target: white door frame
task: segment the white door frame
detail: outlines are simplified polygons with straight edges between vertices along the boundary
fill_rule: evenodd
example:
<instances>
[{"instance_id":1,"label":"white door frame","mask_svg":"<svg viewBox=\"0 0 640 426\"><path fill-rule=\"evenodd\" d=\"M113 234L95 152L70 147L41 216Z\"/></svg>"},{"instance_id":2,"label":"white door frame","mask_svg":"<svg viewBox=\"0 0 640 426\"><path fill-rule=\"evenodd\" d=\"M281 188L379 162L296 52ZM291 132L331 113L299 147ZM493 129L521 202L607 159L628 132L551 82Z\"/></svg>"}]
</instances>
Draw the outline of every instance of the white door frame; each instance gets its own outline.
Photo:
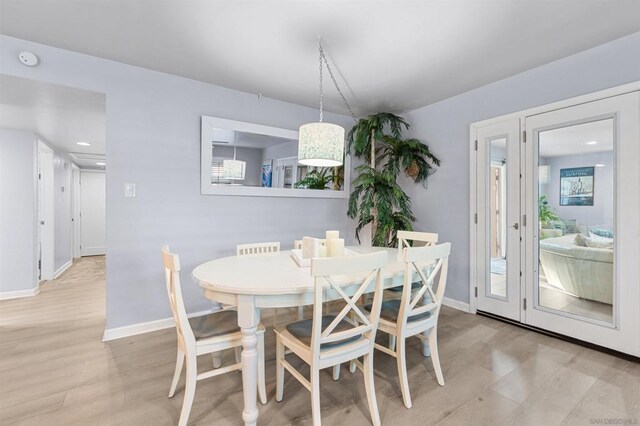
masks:
<instances>
[{"instance_id":1,"label":"white door frame","mask_svg":"<svg viewBox=\"0 0 640 426\"><path fill-rule=\"evenodd\" d=\"M40 247L38 259L41 263L40 266L41 276L38 282L53 279L54 275L54 246L55 242L54 229L54 179L53 150L42 141L38 140L37 161L38 166L36 171L37 177L42 180L42 185L38 185L38 191L42 190L41 198L42 202L42 211L38 212L36 226L41 228L40 238L38 242Z\"/></svg>"},{"instance_id":2,"label":"white door frame","mask_svg":"<svg viewBox=\"0 0 640 426\"><path fill-rule=\"evenodd\" d=\"M598 100L623 94L638 90L640 90L640 81L630 83L591 93L544 105L512 113L473 123L470 126L469 152L470 160L470 189L477 188L476 175L477 171L475 158L476 154L475 145L475 139L478 128L510 119L520 119L522 124L527 116L534 115ZM477 300L475 296L475 291L478 281L478 270L477 235L476 215L478 212L476 194L474 190L470 190L470 211L469 218L470 240L470 280L469 293L470 297L469 310L472 314L477 311Z\"/></svg>"},{"instance_id":3,"label":"white door frame","mask_svg":"<svg viewBox=\"0 0 640 426\"><path fill-rule=\"evenodd\" d=\"M81 209L80 196L80 170L78 166L72 163L71 195L72 209L71 213L72 215L72 237L71 241L72 247L72 257L77 258L81 257L80 242L81 244L81 228L80 213Z\"/></svg>"}]
</instances>

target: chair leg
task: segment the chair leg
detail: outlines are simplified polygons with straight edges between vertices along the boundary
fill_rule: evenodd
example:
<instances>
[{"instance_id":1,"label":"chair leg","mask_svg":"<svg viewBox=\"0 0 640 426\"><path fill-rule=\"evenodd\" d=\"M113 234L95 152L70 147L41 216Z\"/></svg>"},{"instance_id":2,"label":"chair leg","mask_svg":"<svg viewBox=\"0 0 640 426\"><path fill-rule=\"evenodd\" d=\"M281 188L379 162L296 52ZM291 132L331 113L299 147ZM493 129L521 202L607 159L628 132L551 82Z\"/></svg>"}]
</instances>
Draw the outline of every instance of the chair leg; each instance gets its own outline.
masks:
<instances>
[{"instance_id":1,"label":"chair leg","mask_svg":"<svg viewBox=\"0 0 640 426\"><path fill-rule=\"evenodd\" d=\"M285 354L285 348L281 341L280 335L276 335L276 401L280 402L283 398L284 372L284 367L282 364Z\"/></svg>"},{"instance_id":2,"label":"chair leg","mask_svg":"<svg viewBox=\"0 0 640 426\"><path fill-rule=\"evenodd\" d=\"M397 362L398 372L402 394L405 407L410 408L412 407L412 405L408 383L407 375L406 360L406 351L405 338L401 336L398 337L396 346L397 348Z\"/></svg>"},{"instance_id":3,"label":"chair leg","mask_svg":"<svg viewBox=\"0 0 640 426\"><path fill-rule=\"evenodd\" d=\"M373 425L376 426L380 425L380 420L375 391L374 382L373 355L372 354L368 354L364 356L363 364L365 383L366 392L372 421Z\"/></svg>"},{"instance_id":4,"label":"chair leg","mask_svg":"<svg viewBox=\"0 0 640 426\"><path fill-rule=\"evenodd\" d=\"M278 323L278 309L276 308L274 309L273 310L274 319L273 324L273 326L275 329Z\"/></svg>"},{"instance_id":5,"label":"chair leg","mask_svg":"<svg viewBox=\"0 0 640 426\"><path fill-rule=\"evenodd\" d=\"M341 364L338 364L333 366L333 372L332 377L334 381L335 381L339 380L340 376L340 372Z\"/></svg>"},{"instance_id":6,"label":"chair leg","mask_svg":"<svg viewBox=\"0 0 640 426\"><path fill-rule=\"evenodd\" d=\"M185 392L183 403L179 421L179 426L186 426L188 421L195 393L197 378L197 362L195 357L187 357Z\"/></svg>"},{"instance_id":7,"label":"chair leg","mask_svg":"<svg viewBox=\"0 0 640 426\"><path fill-rule=\"evenodd\" d=\"M177 385L183 368L185 355L178 347L177 354L176 366L173 378L168 397L171 398L174 396Z\"/></svg>"},{"instance_id":8,"label":"chair leg","mask_svg":"<svg viewBox=\"0 0 640 426\"><path fill-rule=\"evenodd\" d=\"M444 382L442 370L440 364L437 343L437 331L436 327L431 329L429 336L429 345L431 352L431 357L434 369L436 374L437 380L439 385L444 386Z\"/></svg>"},{"instance_id":9,"label":"chair leg","mask_svg":"<svg viewBox=\"0 0 640 426\"><path fill-rule=\"evenodd\" d=\"M350 361L349 370L351 374L355 373L357 368L356 361L355 359Z\"/></svg>"},{"instance_id":10,"label":"chair leg","mask_svg":"<svg viewBox=\"0 0 640 426\"><path fill-rule=\"evenodd\" d=\"M389 334L389 344L388 348L392 351L395 351L396 341L396 336L391 334Z\"/></svg>"},{"instance_id":11,"label":"chair leg","mask_svg":"<svg viewBox=\"0 0 640 426\"><path fill-rule=\"evenodd\" d=\"M313 426L320 426L321 424L320 394L319 371L316 367L312 366L311 367L310 377L311 391L312 410Z\"/></svg>"},{"instance_id":12,"label":"chair leg","mask_svg":"<svg viewBox=\"0 0 640 426\"><path fill-rule=\"evenodd\" d=\"M266 389L265 382L265 363L264 340L264 332L259 332L258 336L258 392L260 401L263 405L267 403Z\"/></svg>"},{"instance_id":13,"label":"chair leg","mask_svg":"<svg viewBox=\"0 0 640 426\"><path fill-rule=\"evenodd\" d=\"M217 351L219 352L214 352L212 353L213 365L214 368L218 368L222 365L222 361L223 351Z\"/></svg>"},{"instance_id":14,"label":"chair leg","mask_svg":"<svg viewBox=\"0 0 640 426\"><path fill-rule=\"evenodd\" d=\"M304 308L303 306L299 306L298 309L298 320L303 320L304 318Z\"/></svg>"}]
</instances>

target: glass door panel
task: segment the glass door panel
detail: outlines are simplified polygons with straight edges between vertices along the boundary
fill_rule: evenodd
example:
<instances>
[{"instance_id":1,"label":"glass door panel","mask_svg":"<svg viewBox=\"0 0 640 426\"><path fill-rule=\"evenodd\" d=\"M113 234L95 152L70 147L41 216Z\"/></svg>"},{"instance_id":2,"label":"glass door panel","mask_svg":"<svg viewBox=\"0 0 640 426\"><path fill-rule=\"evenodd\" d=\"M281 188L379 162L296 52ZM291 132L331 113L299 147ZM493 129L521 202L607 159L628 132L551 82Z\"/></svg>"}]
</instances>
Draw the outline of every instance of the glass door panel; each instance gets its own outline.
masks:
<instances>
[{"instance_id":1,"label":"glass door panel","mask_svg":"<svg viewBox=\"0 0 640 426\"><path fill-rule=\"evenodd\" d=\"M614 300L614 202L615 186L614 119L608 118L543 130L538 133L538 221L539 226L537 298L539 307L612 324L613 320Z\"/></svg>"},{"instance_id":2,"label":"glass door panel","mask_svg":"<svg viewBox=\"0 0 640 426\"><path fill-rule=\"evenodd\" d=\"M520 156L519 119L514 119L477 129L478 151L476 158L477 181L478 241L478 310L520 321L520 194Z\"/></svg>"}]
</instances>

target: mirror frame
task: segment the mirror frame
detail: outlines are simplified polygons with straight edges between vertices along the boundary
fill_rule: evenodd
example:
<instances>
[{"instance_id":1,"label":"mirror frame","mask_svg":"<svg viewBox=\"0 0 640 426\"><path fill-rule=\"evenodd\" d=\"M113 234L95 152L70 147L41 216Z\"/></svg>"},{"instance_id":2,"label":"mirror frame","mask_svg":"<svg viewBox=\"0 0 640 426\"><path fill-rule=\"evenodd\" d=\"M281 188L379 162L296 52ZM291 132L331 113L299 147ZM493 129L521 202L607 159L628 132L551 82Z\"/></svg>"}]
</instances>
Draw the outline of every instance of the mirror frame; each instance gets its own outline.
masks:
<instances>
[{"instance_id":1,"label":"mirror frame","mask_svg":"<svg viewBox=\"0 0 640 426\"><path fill-rule=\"evenodd\" d=\"M344 199L349 197L351 180L351 165L350 156L345 153L344 168L344 186L342 191L287 188L276 188L254 187L238 185L215 185L210 182L211 178L212 151L210 142L204 143L205 125L242 132L254 133L294 140L298 140L298 131L256 124L206 116L201 116L201 195L208 195L246 196L279 197L324 198L331 198Z\"/></svg>"}]
</instances>

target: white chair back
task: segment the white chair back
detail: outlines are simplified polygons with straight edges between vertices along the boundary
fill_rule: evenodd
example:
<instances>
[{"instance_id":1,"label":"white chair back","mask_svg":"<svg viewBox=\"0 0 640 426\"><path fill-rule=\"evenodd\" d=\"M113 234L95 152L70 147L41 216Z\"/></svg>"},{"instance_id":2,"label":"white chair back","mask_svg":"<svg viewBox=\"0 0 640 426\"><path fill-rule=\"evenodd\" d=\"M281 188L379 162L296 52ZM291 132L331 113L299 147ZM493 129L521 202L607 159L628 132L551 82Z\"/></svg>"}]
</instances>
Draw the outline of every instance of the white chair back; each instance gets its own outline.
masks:
<instances>
[{"instance_id":1,"label":"white chair back","mask_svg":"<svg viewBox=\"0 0 640 426\"><path fill-rule=\"evenodd\" d=\"M263 243L238 244L236 248L238 256L247 255L259 254L276 253L280 251L280 242L267 242Z\"/></svg>"},{"instance_id":2,"label":"white chair back","mask_svg":"<svg viewBox=\"0 0 640 426\"><path fill-rule=\"evenodd\" d=\"M294 243L293 248L298 250L302 249L303 244L303 240L294 240ZM326 240L324 239L320 239L320 246L326 246Z\"/></svg>"},{"instance_id":3,"label":"white chair back","mask_svg":"<svg viewBox=\"0 0 640 426\"><path fill-rule=\"evenodd\" d=\"M415 243L413 246L432 246L438 243L438 234L436 233L419 232L413 231L406 231L402 230L397 232L398 246L400 251L406 247L411 247L412 245L408 242L411 241L422 243L417 245Z\"/></svg>"},{"instance_id":4,"label":"white chair back","mask_svg":"<svg viewBox=\"0 0 640 426\"><path fill-rule=\"evenodd\" d=\"M167 289L170 305L176 326L178 338L178 344L185 353L195 346L195 338L187 317L186 311L182 295L179 272L180 272L180 264L178 255L169 252L169 246L162 246L162 256Z\"/></svg>"},{"instance_id":5,"label":"white chair back","mask_svg":"<svg viewBox=\"0 0 640 426\"><path fill-rule=\"evenodd\" d=\"M451 247L451 243L444 243L439 245L422 247L404 247L404 255L405 269L403 289L397 323L399 327L404 327L409 317L431 312L431 317L437 318L444 296L446 285L448 269L448 259ZM413 275L414 271L418 273L422 286L419 291L412 291ZM426 293L430 296L428 304L419 305ZM427 264L432 264L429 274L425 276L423 269ZM433 286L435 279L439 273L438 287L434 293Z\"/></svg>"},{"instance_id":6,"label":"white chair back","mask_svg":"<svg viewBox=\"0 0 640 426\"><path fill-rule=\"evenodd\" d=\"M311 341L312 353L319 354L322 344L344 340L362 336L370 340L371 348L373 346L381 308L382 298L382 287L381 270L387 261L387 253L382 251L369 254L329 258L313 258L311 265L311 274L314 278L315 286L313 318ZM338 293L346 303L345 307L336 315L334 320L322 331L322 307L327 289ZM367 316L356 304L359 299L374 279L375 287L374 299L371 311ZM346 284L337 284L335 280L349 281L349 277L354 275L360 277L355 281L359 283L363 274L367 274L352 296L348 296L341 287ZM343 319L354 324L353 328L342 331L334 332L334 330ZM346 316L352 311L357 319L357 325Z\"/></svg>"}]
</instances>

